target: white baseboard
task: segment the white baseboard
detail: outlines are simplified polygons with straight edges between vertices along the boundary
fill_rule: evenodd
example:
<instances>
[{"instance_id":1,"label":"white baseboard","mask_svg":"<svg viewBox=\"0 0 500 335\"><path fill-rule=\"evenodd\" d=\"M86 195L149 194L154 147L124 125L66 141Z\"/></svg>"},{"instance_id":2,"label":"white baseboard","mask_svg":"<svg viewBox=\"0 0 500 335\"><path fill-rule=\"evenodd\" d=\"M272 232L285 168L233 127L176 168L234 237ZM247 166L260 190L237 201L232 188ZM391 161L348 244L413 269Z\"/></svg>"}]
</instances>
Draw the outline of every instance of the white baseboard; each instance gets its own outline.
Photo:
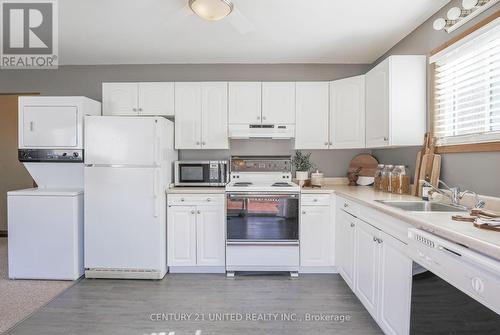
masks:
<instances>
[{"instance_id":1,"label":"white baseboard","mask_svg":"<svg viewBox=\"0 0 500 335\"><path fill-rule=\"evenodd\" d=\"M319 274L329 274L338 273L338 269L334 266L330 266L326 267L322 266L300 266L299 273Z\"/></svg>"},{"instance_id":2,"label":"white baseboard","mask_svg":"<svg viewBox=\"0 0 500 335\"><path fill-rule=\"evenodd\" d=\"M169 269L169 273L225 273L226 271L225 267L223 266L170 266Z\"/></svg>"}]
</instances>

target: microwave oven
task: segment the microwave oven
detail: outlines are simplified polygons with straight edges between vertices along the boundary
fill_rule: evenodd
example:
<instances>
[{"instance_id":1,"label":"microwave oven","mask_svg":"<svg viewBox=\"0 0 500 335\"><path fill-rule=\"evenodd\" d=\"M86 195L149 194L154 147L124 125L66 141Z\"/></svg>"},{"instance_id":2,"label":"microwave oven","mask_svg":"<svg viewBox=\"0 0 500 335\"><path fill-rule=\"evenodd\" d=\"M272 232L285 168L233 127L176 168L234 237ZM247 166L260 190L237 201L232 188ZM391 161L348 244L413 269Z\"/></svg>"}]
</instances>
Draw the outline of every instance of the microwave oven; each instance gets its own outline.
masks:
<instances>
[{"instance_id":1,"label":"microwave oven","mask_svg":"<svg viewBox=\"0 0 500 335\"><path fill-rule=\"evenodd\" d=\"M229 176L228 161L175 161L174 166L174 186L225 186L228 181Z\"/></svg>"}]
</instances>

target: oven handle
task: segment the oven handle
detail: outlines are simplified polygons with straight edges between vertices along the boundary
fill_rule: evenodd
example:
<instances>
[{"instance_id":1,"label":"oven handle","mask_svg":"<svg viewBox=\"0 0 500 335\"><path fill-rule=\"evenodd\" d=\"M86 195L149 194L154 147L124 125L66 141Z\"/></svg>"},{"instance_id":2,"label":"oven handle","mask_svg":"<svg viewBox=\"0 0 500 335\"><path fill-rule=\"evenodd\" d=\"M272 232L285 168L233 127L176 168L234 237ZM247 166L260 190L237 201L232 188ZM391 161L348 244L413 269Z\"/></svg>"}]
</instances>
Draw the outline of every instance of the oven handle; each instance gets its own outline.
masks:
<instances>
[{"instance_id":1,"label":"oven handle","mask_svg":"<svg viewBox=\"0 0 500 335\"><path fill-rule=\"evenodd\" d=\"M243 245L247 246L251 245L260 246L264 245L271 246L297 246L299 245L299 241L232 241L228 240L225 245Z\"/></svg>"},{"instance_id":2,"label":"oven handle","mask_svg":"<svg viewBox=\"0 0 500 335\"><path fill-rule=\"evenodd\" d=\"M241 192L243 193L227 193L227 197L231 199L236 198L276 198L291 199L295 199L299 197L299 194L280 194L260 193L257 194L253 193L245 193Z\"/></svg>"}]
</instances>

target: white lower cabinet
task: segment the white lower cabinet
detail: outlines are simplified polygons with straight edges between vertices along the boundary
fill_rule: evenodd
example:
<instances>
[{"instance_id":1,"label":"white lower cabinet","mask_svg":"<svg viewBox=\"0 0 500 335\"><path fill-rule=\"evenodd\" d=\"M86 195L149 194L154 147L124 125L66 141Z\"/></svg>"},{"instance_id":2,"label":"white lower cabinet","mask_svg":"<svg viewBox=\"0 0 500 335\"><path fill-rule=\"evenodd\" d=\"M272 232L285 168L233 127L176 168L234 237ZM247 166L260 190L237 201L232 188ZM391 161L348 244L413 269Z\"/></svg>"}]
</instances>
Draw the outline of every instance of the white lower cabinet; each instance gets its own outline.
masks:
<instances>
[{"instance_id":1,"label":"white lower cabinet","mask_svg":"<svg viewBox=\"0 0 500 335\"><path fill-rule=\"evenodd\" d=\"M373 317L376 318L376 313L378 293L378 280L379 246L375 239L377 234L375 228L357 219L357 228L355 234L355 272L356 276L355 285L355 292L360 300Z\"/></svg>"},{"instance_id":2,"label":"white lower cabinet","mask_svg":"<svg viewBox=\"0 0 500 335\"><path fill-rule=\"evenodd\" d=\"M205 200L203 195L183 195L175 194L168 197L167 223L168 229L168 264L171 272L225 272L225 235L224 196L216 197L207 195Z\"/></svg>"},{"instance_id":3,"label":"white lower cabinet","mask_svg":"<svg viewBox=\"0 0 500 335\"><path fill-rule=\"evenodd\" d=\"M372 225L357 218L342 209L338 209L336 216L336 264L340 274L381 328L385 334L398 335L409 334L410 326L411 292L412 278L412 261L406 254L407 245L399 240Z\"/></svg>"},{"instance_id":4,"label":"white lower cabinet","mask_svg":"<svg viewBox=\"0 0 500 335\"><path fill-rule=\"evenodd\" d=\"M336 216L336 232L335 253L336 257L335 261L338 271L350 288L354 291L354 278L355 244L356 219L351 215L339 209Z\"/></svg>"},{"instance_id":5,"label":"white lower cabinet","mask_svg":"<svg viewBox=\"0 0 500 335\"><path fill-rule=\"evenodd\" d=\"M379 303L377 317L379 324L386 334L408 334L410 327L411 294L412 286L412 260L405 255L402 251L407 246L398 240L382 232L380 253L379 270L379 284L378 289L380 293Z\"/></svg>"},{"instance_id":6,"label":"white lower cabinet","mask_svg":"<svg viewBox=\"0 0 500 335\"><path fill-rule=\"evenodd\" d=\"M335 241L334 234L334 221L332 213L332 203L330 194L310 194L301 196L300 229L299 233L300 239L300 266L301 272L328 273L336 272L334 265L334 245Z\"/></svg>"}]
</instances>

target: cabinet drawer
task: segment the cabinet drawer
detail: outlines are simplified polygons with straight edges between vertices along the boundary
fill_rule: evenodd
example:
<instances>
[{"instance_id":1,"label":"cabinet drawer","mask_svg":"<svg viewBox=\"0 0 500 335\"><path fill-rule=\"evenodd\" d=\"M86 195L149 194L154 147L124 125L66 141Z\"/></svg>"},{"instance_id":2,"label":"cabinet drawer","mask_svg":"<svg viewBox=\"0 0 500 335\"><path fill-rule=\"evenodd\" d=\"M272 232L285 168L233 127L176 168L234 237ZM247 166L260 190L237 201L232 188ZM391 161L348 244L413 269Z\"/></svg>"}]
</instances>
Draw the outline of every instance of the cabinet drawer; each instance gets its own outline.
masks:
<instances>
[{"instance_id":1,"label":"cabinet drawer","mask_svg":"<svg viewBox=\"0 0 500 335\"><path fill-rule=\"evenodd\" d=\"M342 197L338 197L337 200L337 209L341 209L350 214L357 217L359 212L359 205L356 203L350 200L346 199Z\"/></svg>"},{"instance_id":2,"label":"cabinet drawer","mask_svg":"<svg viewBox=\"0 0 500 335\"><path fill-rule=\"evenodd\" d=\"M309 194L307 195L302 195L301 198L301 205L303 206L307 205L308 206L315 206L313 205L322 206L329 206L331 198L329 194Z\"/></svg>"},{"instance_id":3,"label":"cabinet drawer","mask_svg":"<svg viewBox=\"0 0 500 335\"><path fill-rule=\"evenodd\" d=\"M205 205L203 206L212 205L224 205L224 194L168 194L167 200L169 205Z\"/></svg>"}]
</instances>

